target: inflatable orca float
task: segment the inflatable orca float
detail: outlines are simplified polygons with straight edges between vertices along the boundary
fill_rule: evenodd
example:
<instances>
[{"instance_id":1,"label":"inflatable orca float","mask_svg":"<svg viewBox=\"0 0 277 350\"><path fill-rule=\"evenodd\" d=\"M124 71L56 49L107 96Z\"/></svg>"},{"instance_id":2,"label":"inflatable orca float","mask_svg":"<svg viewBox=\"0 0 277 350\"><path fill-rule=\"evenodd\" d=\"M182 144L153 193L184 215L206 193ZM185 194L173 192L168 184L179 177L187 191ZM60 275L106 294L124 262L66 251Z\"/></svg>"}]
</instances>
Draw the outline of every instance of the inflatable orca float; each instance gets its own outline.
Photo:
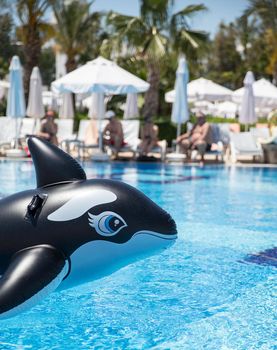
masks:
<instances>
[{"instance_id":1,"label":"inflatable orca float","mask_svg":"<svg viewBox=\"0 0 277 350\"><path fill-rule=\"evenodd\" d=\"M86 180L85 172L74 159L57 147L36 137L30 137L28 143L36 171L37 181L37 188L6 197L0 201L0 319L13 316L36 304L54 290L67 288L102 277L129 263L171 244L177 237L176 225L171 216L136 189L122 182L102 179Z\"/></svg>"}]
</instances>

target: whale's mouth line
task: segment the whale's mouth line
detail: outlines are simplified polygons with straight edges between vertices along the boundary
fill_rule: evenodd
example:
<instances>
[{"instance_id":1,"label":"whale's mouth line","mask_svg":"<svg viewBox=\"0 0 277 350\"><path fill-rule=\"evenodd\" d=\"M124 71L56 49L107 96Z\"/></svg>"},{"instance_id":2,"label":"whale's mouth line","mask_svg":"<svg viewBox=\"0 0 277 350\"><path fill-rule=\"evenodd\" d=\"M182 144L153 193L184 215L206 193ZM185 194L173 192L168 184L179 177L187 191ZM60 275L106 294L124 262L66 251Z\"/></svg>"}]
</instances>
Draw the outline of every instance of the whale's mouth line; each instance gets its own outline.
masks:
<instances>
[{"instance_id":1,"label":"whale's mouth line","mask_svg":"<svg viewBox=\"0 0 277 350\"><path fill-rule=\"evenodd\" d=\"M154 237L166 240L171 240L169 241L176 240L177 238L177 234L163 234L158 232L152 231L142 230L137 232L133 235L133 239L136 236L141 235L145 235L154 236Z\"/></svg>"}]
</instances>

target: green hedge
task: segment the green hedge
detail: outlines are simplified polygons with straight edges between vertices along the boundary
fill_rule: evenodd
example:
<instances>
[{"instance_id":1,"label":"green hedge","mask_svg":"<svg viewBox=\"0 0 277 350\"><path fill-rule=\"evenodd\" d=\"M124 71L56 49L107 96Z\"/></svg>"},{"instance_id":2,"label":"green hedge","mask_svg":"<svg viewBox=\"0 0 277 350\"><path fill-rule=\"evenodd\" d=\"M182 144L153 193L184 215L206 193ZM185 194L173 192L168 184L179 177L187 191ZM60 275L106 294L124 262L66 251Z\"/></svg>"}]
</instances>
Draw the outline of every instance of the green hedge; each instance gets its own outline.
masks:
<instances>
[{"instance_id":1,"label":"green hedge","mask_svg":"<svg viewBox=\"0 0 277 350\"><path fill-rule=\"evenodd\" d=\"M6 115L7 101L6 99L2 99L2 101L0 103L0 116L4 116Z\"/></svg>"}]
</instances>

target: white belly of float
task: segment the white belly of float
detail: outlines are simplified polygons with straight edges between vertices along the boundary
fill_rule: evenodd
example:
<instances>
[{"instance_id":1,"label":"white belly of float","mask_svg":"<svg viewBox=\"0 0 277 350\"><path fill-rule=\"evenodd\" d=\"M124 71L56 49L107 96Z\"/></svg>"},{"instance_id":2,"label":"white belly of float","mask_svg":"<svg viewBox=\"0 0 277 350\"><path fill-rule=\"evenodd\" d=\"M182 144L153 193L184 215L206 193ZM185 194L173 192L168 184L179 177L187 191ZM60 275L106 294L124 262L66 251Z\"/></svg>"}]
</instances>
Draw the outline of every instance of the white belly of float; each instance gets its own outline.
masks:
<instances>
[{"instance_id":1,"label":"white belly of float","mask_svg":"<svg viewBox=\"0 0 277 350\"><path fill-rule=\"evenodd\" d=\"M69 276L63 281L58 289L66 289L90 281L103 277L143 257L145 257L156 251L166 248L174 242L176 237L176 235L169 240L167 236L153 232L138 232L127 242L119 244L107 241L92 241L82 246L71 255L71 270Z\"/></svg>"}]
</instances>

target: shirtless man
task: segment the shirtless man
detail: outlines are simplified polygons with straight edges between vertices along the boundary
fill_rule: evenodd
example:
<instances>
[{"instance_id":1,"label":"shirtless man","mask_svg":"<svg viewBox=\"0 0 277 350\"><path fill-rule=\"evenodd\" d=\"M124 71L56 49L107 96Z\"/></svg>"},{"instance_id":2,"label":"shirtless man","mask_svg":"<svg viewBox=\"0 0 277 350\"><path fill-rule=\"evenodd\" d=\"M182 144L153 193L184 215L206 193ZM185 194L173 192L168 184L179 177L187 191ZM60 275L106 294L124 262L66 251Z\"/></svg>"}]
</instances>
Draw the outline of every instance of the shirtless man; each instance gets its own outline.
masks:
<instances>
[{"instance_id":1,"label":"shirtless man","mask_svg":"<svg viewBox=\"0 0 277 350\"><path fill-rule=\"evenodd\" d=\"M105 128L103 132L103 140L105 145L109 145L114 147L116 152L115 156L116 156L120 149L124 144L124 138L122 126L121 122L117 119L114 112L112 111L107 111L105 117L110 120L109 121Z\"/></svg>"},{"instance_id":2,"label":"shirtless man","mask_svg":"<svg viewBox=\"0 0 277 350\"><path fill-rule=\"evenodd\" d=\"M155 125L153 123L150 119L146 119L141 134L142 141L140 145L139 146L140 151L142 155L147 155L158 143L158 127Z\"/></svg>"},{"instance_id":3,"label":"shirtless man","mask_svg":"<svg viewBox=\"0 0 277 350\"><path fill-rule=\"evenodd\" d=\"M204 114L200 114L197 118L197 123L193 126L192 130L184 134L179 136L176 141L180 146L184 153L188 155L190 150L198 150L201 156L201 161L205 160L204 159L204 155L206 151L211 149L212 141L212 135L210 126L208 122L206 122L206 118Z\"/></svg>"}]
</instances>

